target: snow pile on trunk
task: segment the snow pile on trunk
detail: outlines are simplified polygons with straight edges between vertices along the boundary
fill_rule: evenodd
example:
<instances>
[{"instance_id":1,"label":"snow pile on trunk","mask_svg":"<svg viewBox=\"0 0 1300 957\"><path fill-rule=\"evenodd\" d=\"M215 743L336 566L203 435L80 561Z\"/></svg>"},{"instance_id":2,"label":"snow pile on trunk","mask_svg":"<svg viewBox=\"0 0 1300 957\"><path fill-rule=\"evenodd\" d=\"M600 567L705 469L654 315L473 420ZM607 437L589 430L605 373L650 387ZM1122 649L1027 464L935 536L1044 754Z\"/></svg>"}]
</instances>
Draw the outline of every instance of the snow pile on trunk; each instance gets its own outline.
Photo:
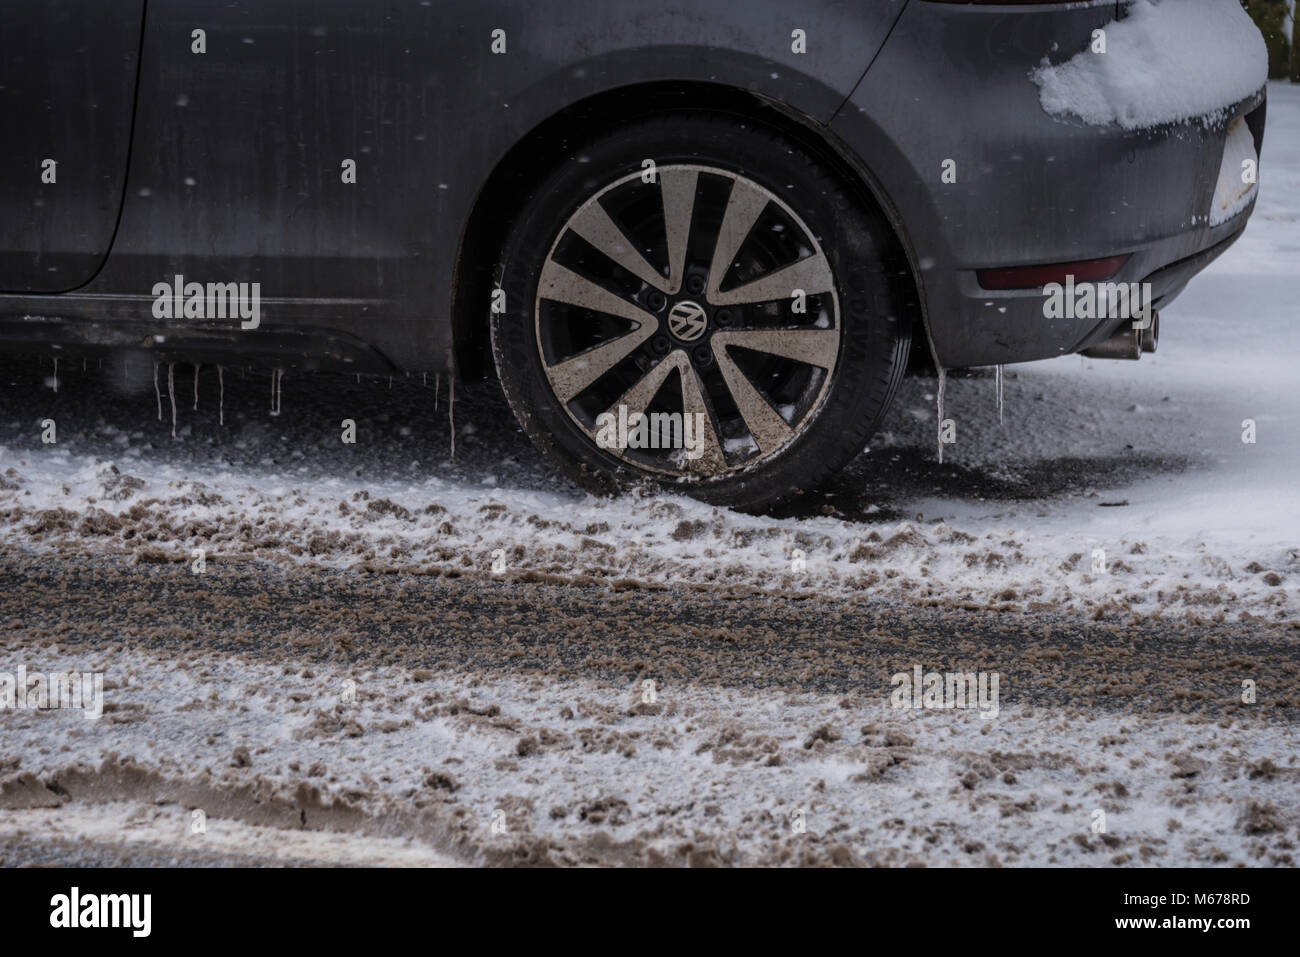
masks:
<instances>
[{"instance_id":1,"label":"snow pile on trunk","mask_svg":"<svg viewBox=\"0 0 1300 957\"><path fill-rule=\"evenodd\" d=\"M1117 124L1129 130L1201 118L1208 119L1260 89L1267 82L1267 51L1263 38L1237 0L1136 0L1126 18L1105 27L1106 53L1083 51L1065 63L1054 67L1046 60L1030 77L1040 89L1040 102L1049 115L1076 115L1091 125Z\"/></svg>"}]
</instances>

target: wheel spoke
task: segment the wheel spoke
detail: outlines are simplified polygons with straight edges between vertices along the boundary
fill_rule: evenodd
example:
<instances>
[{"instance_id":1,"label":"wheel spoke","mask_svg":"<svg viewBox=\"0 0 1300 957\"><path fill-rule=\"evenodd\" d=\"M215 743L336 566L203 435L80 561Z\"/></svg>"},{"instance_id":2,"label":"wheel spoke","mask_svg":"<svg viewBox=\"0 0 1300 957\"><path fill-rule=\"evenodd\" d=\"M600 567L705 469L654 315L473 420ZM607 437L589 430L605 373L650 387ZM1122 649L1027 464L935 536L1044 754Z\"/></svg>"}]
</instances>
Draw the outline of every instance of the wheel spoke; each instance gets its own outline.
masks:
<instances>
[{"instance_id":1,"label":"wheel spoke","mask_svg":"<svg viewBox=\"0 0 1300 957\"><path fill-rule=\"evenodd\" d=\"M705 400L700 380L684 353L678 353L681 357L679 363L683 409L686 414L701 413L703 426L702 444L703 448L702 454L694 460L688 460L688 469L705 474L715 474L725 469L726 461L715 428L712 414Z\"/></svg>"},{"instance_id":2,"label":"wheel spoke","mask_svg":"<svg viewBox=\"0 0 1300 957\"><path fill-rule=\"evenodd\" d=\"M552 260L548 260L543 268L538 287L538 294L540 298L585 308L598 312L623 318L643 325L653 325L656 321L655 317L647 311Z\"/></svg>"},{"instance_id":3,"label":"wheel spoke","mask_svg":"<svg viewBox=\"0 0 1300 957\"><path fill-rule=\"evenodd\" d=\"M790 298L796 289L802 290L807 296L830 292L834 287L833 277L826 256L820 252L727 291L710 293L710 301L719 306L761 303Z\"/></svg>"},{"instance_id":4,"label":"wheel spoke","mask_svg":"<svg viewBox=\"0 0 1300 957\"><path fill-rule=\"evenodd\" d=\"M666 294L673 295L680 291L682 284L698 179L698 172L694 170L674 168L659 172L670 274L666 287L660 287Z\"/></svg>"},{"instance_id":5,"label":"wheel spoke","mask_svg":"<svg viewBox=\"0 0 1300 957\"><path fill-rule=\"evenodd\" d=\"M646 259L612 220L599 201L594 199L582 207L569 223L569 228L598 250L631 274L666 293L669 293L669 283Z\"/></svg>"},{"instance_id":6,"label":"wheel spoke","mask_svg":"<svg viewBox=\"0 0 1300 957\"><path fill-rule=\"evenodd\" d=\"M567 403L584 391L630 354L654 333L655 327L647 322L634 330L551 366L547 370L554 392L561 403Z\"/></svg>"},{"instance_id":7,"label":"wheel spoke","mask_svg":"<svg viewBox=\"0 0 1300 957\"><path fill-rule=\"evenodd\" d=\"M646 375L624 393L607 411L617 417L620 406L625 407L629 415L634 412L645 414L648 407L662 387L666 379L674 370L678 372L682 385L682 397L683 411L687 414L698 412L703 414L702 453L696 460L688 460L688 468L708 474L713 474L725 468L725 461L710 412L704 400L697 377L685 352L679 349L663 359L648 371Z\"/></svg>"},{"instance_id":8,"label":"wheel spoke","mask_svg":"<svg viewBox=\"0 0 1300 957\"><path fill-rule=\"evenodd\" d=\"M840 332L833 329L803 329L718 331L712 340L715 355L722 356L730 345L781 357L830 370L834 368L839 350Z\"/></svg>"},{"instance_id":9,"label":"wheel spoke","mask_svg":"<svg viewBox=\"0 0 1300 957\"><path fill-rule=\"evenodd\" d=\"M718 289L724 276L731 267L740 249L752 230L759 216L768 204L768 196L745 180L734 179L715 245L708 280L708 297L711 302L718 304Z\"/></svg>"},{"instance_id":10,"label":"wheel spoke","mask_svg":"<svg viewBox=\"0 0 1300 957\"><path fill-rule=\"evenodd\" d=\"M745 374L727 354L724 348L715 348L714 355L734 401L748 430L758 446L760 453L765 455L785 444L793 435L791 428L753 385Z\"/></svg>"},{"instance_id":11,"label":"wheel spoke","mask_svg":"<svg viewBox=\"0 0 1300 957\"><path fill-rule=\"evenodd\" d=\"M620 406L625 407L629 414L633 412L644 412L659 391L668 375L675 369L679 368L684 356L679 350L664 358L649 370L614 403L607 411L617 416Z\"/></svg>"}]
</instances>

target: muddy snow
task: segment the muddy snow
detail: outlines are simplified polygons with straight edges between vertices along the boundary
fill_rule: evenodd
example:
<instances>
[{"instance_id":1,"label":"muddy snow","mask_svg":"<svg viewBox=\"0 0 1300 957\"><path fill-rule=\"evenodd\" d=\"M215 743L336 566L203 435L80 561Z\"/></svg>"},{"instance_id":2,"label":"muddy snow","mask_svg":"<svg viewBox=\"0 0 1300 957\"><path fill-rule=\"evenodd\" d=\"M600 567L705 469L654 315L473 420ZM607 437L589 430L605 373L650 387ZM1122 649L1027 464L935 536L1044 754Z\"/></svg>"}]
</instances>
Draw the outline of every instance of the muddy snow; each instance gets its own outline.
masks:
<instances>
[{"instance_id":1,"label":"muddy snow","mask_svg":"<svg viewBox=\"0 0 1300 957\"><path fill-rule=\"evenodd\" d=\"M17 711L4 716L8 779L0 788L0 844L23 831L35 844L87 844L125 856L158 846L183 855L257 855L263 863L513 863L1014 865L1019 864L1290 864L1300 809L1295 725L1258 723L1253 717L1214 719L1013 706L989 720L976 711L899 710L873 697L754 691L639 681L619 687L589 680L520 679L393 668L271 665L234 656L68 651L54 646L39 655L49 670L84 668L108 672L111 711L94 723L71 711Z\"/></svg>"}]
</instances>

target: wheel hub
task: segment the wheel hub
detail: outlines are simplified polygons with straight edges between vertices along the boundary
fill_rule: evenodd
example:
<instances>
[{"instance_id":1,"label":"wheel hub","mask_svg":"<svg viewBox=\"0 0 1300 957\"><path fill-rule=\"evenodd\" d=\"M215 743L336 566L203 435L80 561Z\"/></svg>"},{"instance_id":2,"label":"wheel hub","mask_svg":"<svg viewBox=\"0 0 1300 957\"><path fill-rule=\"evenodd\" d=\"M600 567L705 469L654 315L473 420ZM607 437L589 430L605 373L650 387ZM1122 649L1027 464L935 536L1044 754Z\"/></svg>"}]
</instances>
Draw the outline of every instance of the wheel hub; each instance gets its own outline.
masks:
<instances>
[{"instance_id":1,"label":"wheel hub","mask_svg":"<svg viewBox=\"0 0 1300 957\"><path fill-rule=\"evenodd\" d=\"M704 307L691 300L681 300L674 304L668 315L668 330L674 338L683 343L693 343L703 338L708 328L708 318Z\"/></svg>"}]
</instances>

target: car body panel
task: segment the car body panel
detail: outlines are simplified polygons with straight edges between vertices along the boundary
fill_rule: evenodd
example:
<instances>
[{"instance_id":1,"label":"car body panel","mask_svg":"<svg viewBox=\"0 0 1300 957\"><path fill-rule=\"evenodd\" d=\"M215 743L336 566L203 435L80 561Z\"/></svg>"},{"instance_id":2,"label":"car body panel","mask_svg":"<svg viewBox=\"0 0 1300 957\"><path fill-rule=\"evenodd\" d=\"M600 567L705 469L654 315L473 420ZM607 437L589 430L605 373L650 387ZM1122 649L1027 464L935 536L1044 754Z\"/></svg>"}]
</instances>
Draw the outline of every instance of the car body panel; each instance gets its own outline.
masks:
<instances>
[{"instance_id":1,"label":"car body panel","mask_svg":"<svg viewBox=\"0 0 1300 957\"><path fill-rule=\"evenodd\" d=\"M122 203L127 172L144 0L42 0L16 12L11 0L0 14L0 114L5 125L5 148L0 153L0 290L15 292L60 292L82 286L96 274L109 252Z\"/></svg>"},{"instance_id":2,"label":"car body panel","mask_svg":"<svg viewBox=\"0 0 1300 957\"><path fill-rule=\"evenodd\" d=\"M1132 253L1115 282L1137 282L1165 266L1224 243L1242 230L1250 210L1213 229L1207 219L1229 121L1250 112L1258 152L1263 131L1262 93L1236 105L1215 123L1135 130L1095 126L1047 115L1029 74L1048 56L1065 59L1088 46L1093 31L1114 21L1115 5L1108 0L1087 4L1017 7L913 2L908 5L885 46L831 128L861 160L896 211L922 285L929 329L940 364L948 368L1040 359L1075 352L1105 338L1116 325L1085 319L1045 319L1041 289L990 292L979 287L976 269L1078 261ZM942 182L943 162L956 160L956 183Z\"/></svg>"},{"instance_id":3,"label":"car body panel","mask_svg":"<svg viewBox=\"0 0 1300 957\"><path fill-rule=\"evenodd\" d=\"M1220 122L1131 131L1050 117L1028 75L1045 57L1068 58L1117 15L1114 0L1070 4L988 6L911 0L691 2L572 0L566 3L277 0L149 0L144 24L130 160L119 217L111 201L121 178L122 76L116 78L115 119L85 149L102 154L108 173L88 210L75 290L57 295L14 269L22 293L0 295L0 345L79 349L144 348L162 357L386 372L434 370L451 364L458 260L472 216L507 223L516 210L492 196L493 174L527 136L559 114L594 97L629 97L655 84L718 84L756 95L829 142L875 191L910 256L936 361L946 367L1025 361L1078 351L1104 339L1118 323L1044 317L1041 290L984 291L977 269L1130 255L1116 282L1152 280L1161 306L1242 230L1251 209L1214 228L1205 222L1229 119L1247 114L1257 150L1263 132L1263 92L1234 106ZM154 319L154 285L179 275L191 282L259 282L264 320L249 331L232 322ZM19 36L38 36L33 24L60 25L50 14L90 0L14 0L5 15ZM134 72L124 33L107 28L118 71ZM488 302L464 305L475 330L486 328ZM56 45L78 35L65 24L38 42ZM10 231L10 241L39 246L45 234ZM940 182L947 158L958 163L957 183ZM794 31L804 31L808 53L792 50ZM356 182L342 182L345 160L356 162ZM106 260L105 228L111 218L117 231ZM580 141L571 143L564 159L582 162ZM206 53L192 50L197 29L205 31ZM136 0L123 0L113 9L139 13ZM29 115L10 104L4 123Z\"/></svg>"},{"instance_id":4,"label":"car body panel","mask_svg":"<svg viewBox=\"0 0 1300 957\"><path fill-rule=\"evenodd\" d=\"M658 81L723 82L785 103L815 121L827 123L860 79L904 5L903 0L815 0L794 7L780 0L674 5L635 0L615 5L594 0L555 5L508 2L262 2L231 0L149 0L133 156L121 225L108 262L92 282L69 297L0 297L0 338L143 347L181 354L262 351L277 363L414 370L439 368L448 360L455 257L473 204L496 165L525 134L564 108L595 94ZM153 285L179 274L192 281L258 281L265 320L258 329L243 333L227 324L162 324L149 315ZM792 31L804 30L812 55L792 52ZM341 162L357 161L356 184L341 183ZM205 30L206 53L192 53L192 30ZM492 52L494 30L504 30L505 54ZM19 13L40 17L34 2Z\"/></svg>"}]
</instances>

